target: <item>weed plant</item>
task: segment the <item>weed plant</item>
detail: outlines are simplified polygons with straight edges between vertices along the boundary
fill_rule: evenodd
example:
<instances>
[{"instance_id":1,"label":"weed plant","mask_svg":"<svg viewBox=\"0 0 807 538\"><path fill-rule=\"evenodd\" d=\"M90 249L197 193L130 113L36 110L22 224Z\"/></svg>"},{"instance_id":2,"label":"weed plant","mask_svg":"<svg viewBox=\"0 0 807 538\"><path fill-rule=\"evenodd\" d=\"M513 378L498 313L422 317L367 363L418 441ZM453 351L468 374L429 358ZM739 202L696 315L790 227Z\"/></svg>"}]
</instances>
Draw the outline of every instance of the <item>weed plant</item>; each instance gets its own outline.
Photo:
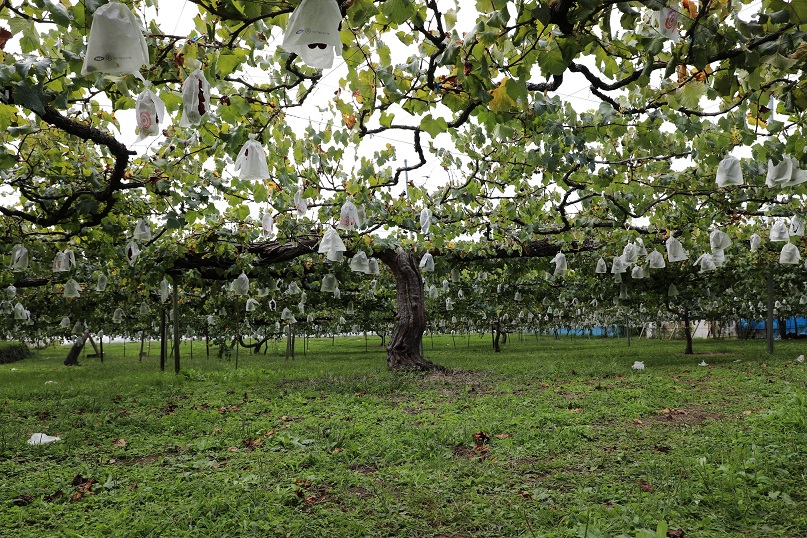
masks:
<instances>
[{"instance_id":1,"label":"weed plant","mask_svg":"<svg viewBox=\"0 0 807 538\"><path fill-rule=\"evenodd\" d=\"M760 341L696 340L696 356L682 355L682 342L571 337L553 338L514 335L500 353L491 352L489 338L425 338L426 357L451 369L451 373L419 375L388 372L378 339L348 338L310 340L310 349L287 361L283 342L258 355L239 350L238 362L205 357L203 343L183 343L181 373L160 372L156 355L137 359L138 344L105 344L106 360L82 357L78 368L61 365L68 348L41 349L29 359L0 367L0 536L130 536L459 537L807 537L807 387L807 366L793 359L805 352L803 342L779 342L772 357ZM35 432L59 436L62 440L32 447L26 441ZM636 360L645 362L644 371L630 368Z\"/></svg>"}]
</instances>

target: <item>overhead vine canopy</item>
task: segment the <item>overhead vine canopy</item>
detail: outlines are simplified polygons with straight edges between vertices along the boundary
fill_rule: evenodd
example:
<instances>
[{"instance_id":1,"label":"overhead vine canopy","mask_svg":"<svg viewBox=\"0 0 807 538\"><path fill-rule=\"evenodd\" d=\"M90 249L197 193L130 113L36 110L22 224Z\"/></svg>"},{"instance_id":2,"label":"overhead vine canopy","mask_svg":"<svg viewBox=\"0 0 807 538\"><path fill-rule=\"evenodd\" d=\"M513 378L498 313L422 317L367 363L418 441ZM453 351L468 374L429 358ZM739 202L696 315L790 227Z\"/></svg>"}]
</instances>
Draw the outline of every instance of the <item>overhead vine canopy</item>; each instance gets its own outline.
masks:
<instances>
[{"instance_id":1,"label":"overhead vine canopy","mask_svg":"<svg viewBox=\"0 0 807 538\"><path fill-rule=\"evenodd\" d=\"M789 217L803 210L806 111L807 5L776 0L595 1L307 0L317 17L333 10L336 33L300 46L288 37L294 23L306 30L300 2L194 0L193 31L177 36L157 0L126 1L145 41L149 58L137 69L114 72L86 65L95 16L111 3L100 0L6 0L0 3L0 87L0 166L4 196L0 211L6 219L5 253L18 243L37 250L28 280L65 245L93 245L84 254L98 272L126 266L148 245L155 285L167 270L240 271L251 265L289 260L314 252L326 224L338 225L347 199L362 211L362 228L341 231L349 251L366 250L382 259L401 244L422 251L468 259L554 255L596 248L618 255L628 237L646 236L651 251L673 233L695 250L709 250L709 230L718 227L745 238L773 217ZM160 230L150 241L125 248L140 217ZM570 94L587 95L587 107L569 99ZM150 143L133 150L136 131ZM720 165L728 155L739 160Z\"/></svg>"}]
</instances>

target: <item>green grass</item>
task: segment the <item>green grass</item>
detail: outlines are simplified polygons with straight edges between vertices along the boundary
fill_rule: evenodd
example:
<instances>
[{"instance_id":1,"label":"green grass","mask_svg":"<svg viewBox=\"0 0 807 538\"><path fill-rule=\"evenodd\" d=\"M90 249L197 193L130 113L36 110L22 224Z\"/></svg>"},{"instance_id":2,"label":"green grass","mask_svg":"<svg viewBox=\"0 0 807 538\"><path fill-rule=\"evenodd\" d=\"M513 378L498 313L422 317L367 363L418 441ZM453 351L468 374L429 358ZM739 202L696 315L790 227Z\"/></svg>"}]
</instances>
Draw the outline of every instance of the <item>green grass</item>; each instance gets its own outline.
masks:
<instances>
[{"instance_id":1,"label":"green grass","mask_svg":"<svg viewBox=\"0 0 807 538\"><path fill-rule=\"evenodd\" d=\"M0 536L53 536L536 537L650 537L807 536L807 365L793 362L807 344L777 341L775 356L765 354L763 341L695 341L696 357L682 355L683 342L614 339L513 337L498 355L489 351L489 337L425 337L426 357L456 370L449 375L402 375L388 372L378 339L371 339L366 352L364 338L311 341L311 351L287 362L282 344L257 357L241 350L238 363L203 357L204 346L196 341L193 359L185 343L182 374L159 373L155 347L140 363L136 345L105 345L106 361L81 357L79 367L62 367L67 348L41 350L25 361L0 366ZM60 442L34 447L25 443L34 431L62 437ZM635 359L646 362L644 372L630 369Z\"/></svg>"}]
</instances>

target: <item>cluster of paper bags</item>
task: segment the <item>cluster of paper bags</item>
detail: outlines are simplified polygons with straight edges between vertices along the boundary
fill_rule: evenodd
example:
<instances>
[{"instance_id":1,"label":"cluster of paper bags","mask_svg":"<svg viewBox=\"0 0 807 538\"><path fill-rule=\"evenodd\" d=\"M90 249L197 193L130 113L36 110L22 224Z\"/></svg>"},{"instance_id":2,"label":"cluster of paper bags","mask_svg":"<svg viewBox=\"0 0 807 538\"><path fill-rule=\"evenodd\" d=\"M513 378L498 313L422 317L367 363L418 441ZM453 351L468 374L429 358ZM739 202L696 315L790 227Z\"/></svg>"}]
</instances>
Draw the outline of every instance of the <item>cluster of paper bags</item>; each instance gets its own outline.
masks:
<instances>
[{"instance_id":1,"label":"cluster of paper bags","mask_svg":"<svg viewBox=\"0 0 807 538\"><path fill-rule=\"evenodd\" d=\"M166 108L164 103L138 72L143 65L149 65L149 51L139 20L127 6L120 2L113 1L95 10L82 71L83 76L98 73L123 75L132 74L142 80L147 87L137 96L135 109L138 141L161 134L166 120ZM341 55L341 41L339 32L342 16L336 0L303 0L291 15L284 36L283 49L298 55L308 66L320 69L331 68L335 55ZM185 127L201 124L210 110L210 85L206 79L198 60L186 60L190 72L182 85L182 113L179 125ZM252 134L249 141L244 144L235 161L235 170L241 180L262 180L270 177L263 148Z\"/></svg>"}]
</instances>

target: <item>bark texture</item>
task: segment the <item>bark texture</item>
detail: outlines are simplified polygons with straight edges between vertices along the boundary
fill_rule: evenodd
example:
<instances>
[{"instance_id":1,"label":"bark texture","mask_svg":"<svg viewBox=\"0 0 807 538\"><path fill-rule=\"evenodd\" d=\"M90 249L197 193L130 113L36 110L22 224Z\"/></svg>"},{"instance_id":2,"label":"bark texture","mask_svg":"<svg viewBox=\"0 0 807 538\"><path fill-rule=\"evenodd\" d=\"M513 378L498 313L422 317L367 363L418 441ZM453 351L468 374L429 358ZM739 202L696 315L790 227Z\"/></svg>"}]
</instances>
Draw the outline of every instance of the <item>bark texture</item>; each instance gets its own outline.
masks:
<instances>
[{"instance_id":1,"label":"bark texture","mask_svg":"<svg viewBox=\"0 0 807 538\"><path fill-rule=\"evenodd\" d=\"M380 259L391 269L396 281L397 309L394 325L387 348L387 359L388 369L397 370L442 371L446 369L427 360L421 355L422 339L426 327L424 290L418 262L412 254L399 248L395 250L386 250L379 254Z\"/></svg>"},{"instance_id":2,"label":"bark texture","mask_svg":"<svg viewBox=\"0 0 807 538\"><path fill-rule=\"evenodd\" d=\"M90 335L90 330L86 329L84 333L77 339L71 348L67 356L64 361L64 366L75 366L79 365L78 360L79 355L84 347L86 341Z\"/></svg>"},{"instance_id":3,"label":"bark texture","mask_svg":"<svg viewBox=\"0 0 807 538\"><path fill-rule=\"evenodd\" d=\"M693 337L690 322L689 308L685 308L683 316L683 319L685 327L685 336L686 342L685 355L693 355Z\"/></svg>"}]
</instances>

